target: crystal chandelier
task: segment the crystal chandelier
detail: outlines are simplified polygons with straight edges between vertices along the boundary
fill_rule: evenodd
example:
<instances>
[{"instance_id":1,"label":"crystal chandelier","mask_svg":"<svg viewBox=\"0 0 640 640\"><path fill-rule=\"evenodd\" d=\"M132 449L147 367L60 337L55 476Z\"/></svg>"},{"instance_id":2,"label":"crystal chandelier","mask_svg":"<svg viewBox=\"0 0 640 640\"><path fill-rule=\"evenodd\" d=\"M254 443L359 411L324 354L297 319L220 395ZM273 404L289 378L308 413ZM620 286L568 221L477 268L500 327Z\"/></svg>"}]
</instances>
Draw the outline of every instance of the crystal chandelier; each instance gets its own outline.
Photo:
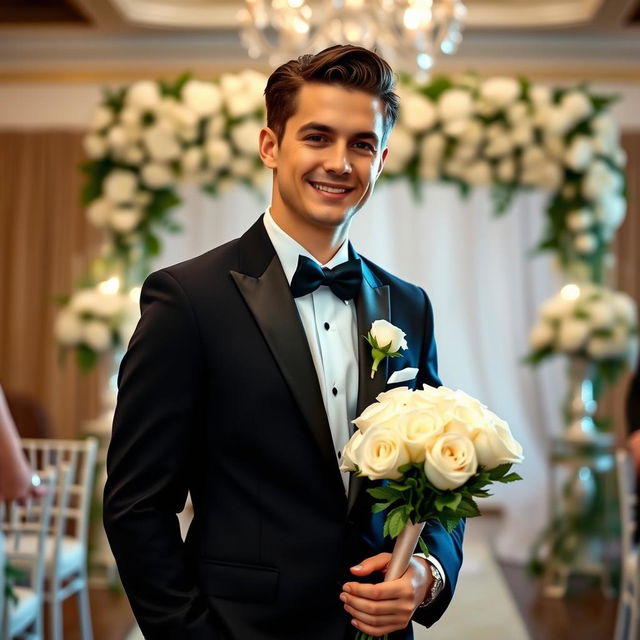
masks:
<instances>
[{"instance_id":1,"label":"crystal chandelier","mask_svg":"<svg viewBox=\"0 0 640 640\"><path fill-rule=\"evenodd\" d=\"M438 53L451 54L455 53L462 39L462 29L467 10L461 0L325 0L314 4L314 9L304 0L247 0L239 15L242 40L252 58L267 56L270 64L274 66L303 53L316 52L330 45L349 43L377 50L394 64L403 65L408 63L416 73L424 77L432 69Z\"/></svg>"}]
</instances>

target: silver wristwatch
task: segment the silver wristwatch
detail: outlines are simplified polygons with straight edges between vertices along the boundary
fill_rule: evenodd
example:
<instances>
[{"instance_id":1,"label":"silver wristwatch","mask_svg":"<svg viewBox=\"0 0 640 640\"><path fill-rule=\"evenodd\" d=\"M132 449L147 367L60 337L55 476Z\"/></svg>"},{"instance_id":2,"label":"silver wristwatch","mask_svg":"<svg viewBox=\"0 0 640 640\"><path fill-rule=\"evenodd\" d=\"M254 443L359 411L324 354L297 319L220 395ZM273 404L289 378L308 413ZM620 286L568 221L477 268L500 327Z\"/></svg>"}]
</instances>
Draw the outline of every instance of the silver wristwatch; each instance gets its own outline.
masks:
<instances>
[{"instance_id":1,"label":"silver wristwatch","mask_svg":"<svg viewBox=\"0 0 640 640\"><path fill-rule=\"evenodd\" d=\"M440 593L443 590L444 584L443 578L438 568L427 560L427 561L433 580L424 600L419 606L418 608L424 607L430 604Z\"/></svg>"}]
</instances>

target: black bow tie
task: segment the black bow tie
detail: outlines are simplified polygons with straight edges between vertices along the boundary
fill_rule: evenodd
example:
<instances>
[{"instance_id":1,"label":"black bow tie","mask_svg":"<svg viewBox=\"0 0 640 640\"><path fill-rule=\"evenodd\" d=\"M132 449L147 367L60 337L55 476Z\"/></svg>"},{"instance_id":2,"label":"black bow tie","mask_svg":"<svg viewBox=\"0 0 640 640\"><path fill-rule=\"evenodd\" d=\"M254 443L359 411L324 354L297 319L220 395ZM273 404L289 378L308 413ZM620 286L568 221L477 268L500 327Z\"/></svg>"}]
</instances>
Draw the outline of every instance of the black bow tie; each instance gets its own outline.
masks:
<instances>
[{"instance_id":1,"label":"black bow tie","mask_svg":"<svg viewBox=\"0 0 640 640\"><path fill-rule=\"evenodd\" d=\"M362 277L360 259L352 259L338 265L333 269L322 267L315 261L305 256L300 255L296 271L291 282L291 289L294 299L312 292L322 285L328 286L335 295L345 301L354 298L358 293L361 285Z\"/></svg>"}]
</instances>

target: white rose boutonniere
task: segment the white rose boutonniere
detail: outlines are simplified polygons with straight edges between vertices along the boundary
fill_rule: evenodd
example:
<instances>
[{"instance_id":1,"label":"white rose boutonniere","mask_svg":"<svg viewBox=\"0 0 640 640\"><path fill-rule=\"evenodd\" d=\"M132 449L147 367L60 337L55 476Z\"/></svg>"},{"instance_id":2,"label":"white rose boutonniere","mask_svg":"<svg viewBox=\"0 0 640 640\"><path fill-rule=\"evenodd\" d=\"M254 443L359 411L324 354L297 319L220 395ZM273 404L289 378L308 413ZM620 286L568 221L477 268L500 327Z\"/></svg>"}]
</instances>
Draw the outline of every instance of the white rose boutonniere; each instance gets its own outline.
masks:
<instances>
[{"instance_id":1,"label":"white rose boutonniere","mask_svg":"<svg viewBox=\"0 0 640 640\"><path fill-rule=\"evenodd\" d=\"M402 357L398 350L401 349L406 350L408 346L405 338L406 334L402 330L385 320L381 319L373 322L369 331L365 338L372 348L372 352L373 363L371 371L371 378L374 377L380 363L385 357Z\"/></svg>"}]
</instances>

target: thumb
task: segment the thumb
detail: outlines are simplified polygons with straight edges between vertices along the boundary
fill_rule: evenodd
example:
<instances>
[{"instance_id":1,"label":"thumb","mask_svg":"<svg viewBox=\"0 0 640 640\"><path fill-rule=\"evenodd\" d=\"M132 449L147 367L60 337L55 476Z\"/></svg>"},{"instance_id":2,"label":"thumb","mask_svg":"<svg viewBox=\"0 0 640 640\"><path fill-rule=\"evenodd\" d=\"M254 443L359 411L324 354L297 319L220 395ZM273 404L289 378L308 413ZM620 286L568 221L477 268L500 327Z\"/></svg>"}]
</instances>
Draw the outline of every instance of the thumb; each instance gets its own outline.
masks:
<instances>
[{"instance_id":1,"label":"thumb","mask_svg":"<svg viewBox=\"0 0 640 640\"><path fill-rule=\"evenodd\" d=\"M384 571L388 565L391 555L390 553L381 553L363 560L360 564L350 568L350 570L354 575L365 576L377 571Z\"/></svg>"}]
</instances>

